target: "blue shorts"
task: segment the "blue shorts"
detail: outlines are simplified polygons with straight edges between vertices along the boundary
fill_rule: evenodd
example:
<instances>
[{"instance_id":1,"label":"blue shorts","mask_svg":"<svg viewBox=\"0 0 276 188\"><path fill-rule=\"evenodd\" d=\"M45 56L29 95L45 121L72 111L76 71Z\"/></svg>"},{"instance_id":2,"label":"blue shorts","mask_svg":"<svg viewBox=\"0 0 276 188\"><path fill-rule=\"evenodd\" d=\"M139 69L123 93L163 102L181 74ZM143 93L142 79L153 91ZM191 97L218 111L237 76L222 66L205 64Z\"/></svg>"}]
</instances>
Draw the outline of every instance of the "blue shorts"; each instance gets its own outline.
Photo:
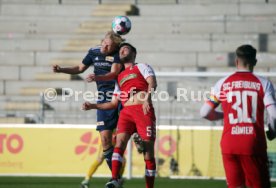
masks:
<instances>
[{"instance_id":1,"label":"blue shorts","mask_svg":"<svg viewBox=\"0 0 276 188\"><path fill-rule=\"evenodd\" d=\"M114 109L110 110L97 110L97 126L96 130L101 131L105 130L109 130L113 131L117 126L118 117L119 111L118 109Z\"/></svg>"}]
</instances>

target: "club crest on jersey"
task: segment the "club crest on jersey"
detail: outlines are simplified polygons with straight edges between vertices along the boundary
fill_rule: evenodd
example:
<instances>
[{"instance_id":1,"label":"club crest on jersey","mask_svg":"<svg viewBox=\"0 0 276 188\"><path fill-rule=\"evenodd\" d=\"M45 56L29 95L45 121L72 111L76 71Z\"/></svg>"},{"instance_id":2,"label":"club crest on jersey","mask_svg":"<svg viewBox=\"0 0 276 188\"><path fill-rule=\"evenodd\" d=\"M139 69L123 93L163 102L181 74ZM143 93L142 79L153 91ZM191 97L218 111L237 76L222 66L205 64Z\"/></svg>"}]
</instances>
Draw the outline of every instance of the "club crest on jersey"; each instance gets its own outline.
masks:
<instances>
[{"instance_id":1,"label":"club crest on jersey","mask_svg":"<svg viewBox=\"0 0 276 188\"><path fill-rule=\"evenodd\" d=\"M113 62L114 61L114 57L112 56L106 56L105 60L108 61Z\"/></svg>"},{"instance_id":2,"label":"club crest on jersey","mask_svg":"<svg viewBox=\"0 0 276 188\"><path fill-rule=\"evenodd\" d=\"M137 77L137 74L133 73L134 74L130 74L125 77L120 81L119 85L122 86L123 84L124 83L129 80L132 79L133 79Z\"/></svg>"}]
</instances>

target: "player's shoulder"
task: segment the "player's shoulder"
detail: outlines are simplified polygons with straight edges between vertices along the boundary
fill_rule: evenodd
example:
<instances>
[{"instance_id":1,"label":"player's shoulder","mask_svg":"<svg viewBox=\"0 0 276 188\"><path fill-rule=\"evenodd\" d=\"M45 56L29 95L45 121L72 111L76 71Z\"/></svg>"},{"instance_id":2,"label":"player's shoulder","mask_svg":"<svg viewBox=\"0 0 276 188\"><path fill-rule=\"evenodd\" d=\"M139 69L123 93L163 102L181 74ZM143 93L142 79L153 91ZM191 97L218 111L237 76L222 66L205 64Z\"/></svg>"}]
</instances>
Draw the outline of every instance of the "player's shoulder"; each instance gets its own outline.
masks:
<instances>
[{"instance_id":1,"label":"player's shoulder","mask_svg":"<svg viewBox=\"0 0 276 188\"><path fill-rule=\"evenodd\" d=\"M269 81L266 77L255 74L253 74L259 81L261 84L264 90L271 89L273 89L273 85L270 80Z\"/></svg>"},{"instance_id":2,"label":"player's shoulder","mask_svg":"<svg viewBox=\"0 0 276 188\"><path fill-rule=\"evenodd\" d=\"M101 54L100 48L102 47L98 46L95 46L97 47L93 47L88 50L89 54L98 54L96 55Z\"/></svg>"},{"instance_id":3,"label":"player's shoulder","mask_svg":"<svg viewBox=\"0 0 276 188\"><path fill-rule=\"evenodd\" d=\"M141 74L142 74L145 79L150 76L155 76L155 73L153 69L150 65L143 63L140 63L136 64L136 66Z\"/></svg>"},{"instance_id":4,"label":"player's shoulder","mask_svg":"<svg viewBox=\"0 0 276 188\"><path fill-rule=\"evenodd\" d=\"M253 74L255 78L256 77L259 81L263 83L268 82L270 82L266 77L252 73L252 76Z\"/></svg>"},{"instance_id":5,"label":"player's shoulder","mask_svg":"<svg viewBox=\"0 0 276 188\"><path fill-rule=\"evenodd\" d=\"M216 91L216 93L220 92L221 88L222 89L223 84L227 82L227 81L231 75L226 75L228 76L225 76L221 78L217 81L213 87L215 93Z\"/></svg>"},{"instance_id":6,"label":"player's shoulder","mask_svg":"<svg viewBox=\"0 0 276 188\"><path fill-rule=\"evenodd\" d=\"M216 83L216 85L220 84L221 85L226 82L230 80L231 80L232 76L234 76L234 74L229 74L231 75L227 75L219 79Z\"/></svg>"},{"instance_id":7,"label":"player's shoulder","mask_svg":"<svg viewBox=\"0 0 276 188\"><path fill-rule=\"evenodd\" d=\"M144 69L153 69L149 64L145 63L137 63L134 65L138 67L138 68L143 70Z\"/></svg>"}]
</instances>

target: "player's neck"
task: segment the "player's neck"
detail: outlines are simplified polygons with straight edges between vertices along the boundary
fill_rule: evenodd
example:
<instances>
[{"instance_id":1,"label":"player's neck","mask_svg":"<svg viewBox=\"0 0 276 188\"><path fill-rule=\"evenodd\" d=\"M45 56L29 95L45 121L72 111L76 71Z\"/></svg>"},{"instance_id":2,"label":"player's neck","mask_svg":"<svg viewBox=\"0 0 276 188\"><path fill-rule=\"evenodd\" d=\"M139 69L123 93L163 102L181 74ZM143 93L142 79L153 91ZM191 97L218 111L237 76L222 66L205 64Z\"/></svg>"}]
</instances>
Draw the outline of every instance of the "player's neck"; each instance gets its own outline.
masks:
<instances>
[{"instance_id":1,"label":"player's neck","mask_svg":"<svg viewBox=\"0 0 276 188\"><path fill-rule=\"evenodd\" d=\"M125 69L126 69L135 65L134 62L126 62L128 63L124 63L124 65Z\"/></svg>"},{"instance_id":2,"label":"player's neck","mask_svg":"<svg viewBox=\"0 0 276 188\"><path fill-rule=\"evenodd\" d=\"M250 72L250 70L245 68L238 68L237 71L240 72Z\"/></svg>"},{"instance_id":3,"label":"player's neck","mask_svg":"<svg viewBox=\"0 0 276 188\"><path fill-rule=\"evenodd\" d=\"M253 67L249 66L244 67L246 66L237 66L237 71L240 72L253 72Z\"/></svg>"}]
</instances>

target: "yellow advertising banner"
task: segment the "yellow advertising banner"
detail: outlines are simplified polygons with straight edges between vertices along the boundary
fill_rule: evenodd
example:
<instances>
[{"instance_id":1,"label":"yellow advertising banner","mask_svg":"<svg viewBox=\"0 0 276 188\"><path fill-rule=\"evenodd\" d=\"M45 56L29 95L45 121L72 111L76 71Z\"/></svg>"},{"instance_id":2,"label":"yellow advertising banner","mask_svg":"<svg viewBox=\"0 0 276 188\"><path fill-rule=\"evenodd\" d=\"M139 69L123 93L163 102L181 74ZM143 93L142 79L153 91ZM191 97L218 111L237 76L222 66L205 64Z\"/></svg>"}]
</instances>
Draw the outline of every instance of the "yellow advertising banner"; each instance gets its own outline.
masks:
<instances>
[{"instance_id":1,"label":"yellow advertising banner","mask_svg":"<svg viewBox=\"0 0 276 188\"><path fill-rule=\"evenodd\" d=\"M94 129L88 130L90 129L42 128L1 128L0 135L0 173L3 174L7 173L10 174L16 173L23 174L79 174L84 173L88 168L89 163L96 159L98 148L99 135Z\"/></svg>"},{"instance_id":2,"label":"yellow advertising banner","mask_svg":"<svg viewBox=\"0 0 276 188\"><path fill-rule=\"evenodd\" d=\"M13 175L21 174L32 175L84 175L88 169L90 164L96 159L99 151L99 143L100 139L99 134L95 129L95 126L83 125L37 125L0 125L0 175L6 174ZM186 127L178 128L174 126L159 126L155 150L158 169L158 174L161 176L178 175L183 176L203 176L220 177L224 176L220 153L219 142L221 133L221 129L212 129L209 127ZM133 144L132 159L132 172L133 176L143 176L145 171L143 156L137 152ZM98 170L95 175L99 175L110 176L110 172L106 164L104 163Z\"/></svg>"}]
</instances>

